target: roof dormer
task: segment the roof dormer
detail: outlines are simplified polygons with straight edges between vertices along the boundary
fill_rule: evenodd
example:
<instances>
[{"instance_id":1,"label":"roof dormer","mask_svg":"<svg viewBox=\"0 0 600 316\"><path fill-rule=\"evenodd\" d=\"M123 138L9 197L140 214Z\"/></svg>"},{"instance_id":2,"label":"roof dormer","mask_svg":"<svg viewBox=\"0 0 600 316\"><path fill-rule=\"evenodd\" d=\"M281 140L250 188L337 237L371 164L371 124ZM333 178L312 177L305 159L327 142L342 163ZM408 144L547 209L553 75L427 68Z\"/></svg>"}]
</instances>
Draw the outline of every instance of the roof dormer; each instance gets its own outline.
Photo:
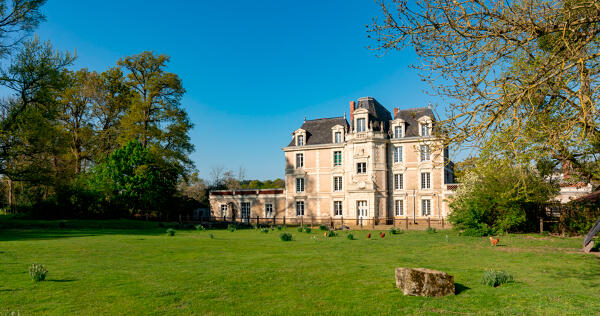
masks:
<instances>
[{"instance_id":1,"label":"roof dormer","mask_svg":"<svg viewBox=\"0 0 600 316\"><path fill-rule=\"evenodd\" d=\"M306 143L307 139L307 135L306 130L305 130L301 128L294 131L293 136L295 141L295 145L298 146L304 146Z\"/></svg>"},{"instance_id":2,"label":"roof dormer","mask_svg":"<svg viewBox=\"0 0 600 316\"><path fill-rule=\"evenodd\" d=\"M340 144L344 142L345 136L345 127L341 125L337 124L339 125L336 125L331 128L332 142L333 143Z\"/></svg>"},{"instance_id":3,"label":"roof dormer","mask_svg":"<svg viewBox=\"0 0 600 316\"><path fill-rule=\"evenodd\" d=\"M419 136L426 137L431 136L432 132L432 119L430 116L424 115L418 119L419 127Z\"/></svg>"},{"instance_id":4,"label":"roof dormer","mask_svg":"<svg viewBox=\"0 0 600 316\"><path fill-rule=\"evenodd\" d=\"M405 137L406 127L406 122L402 119L398 118L390 122L390 124L391 128L390 133L392 139L401 139L401 138Z\"/></svg>"}]
</instances>

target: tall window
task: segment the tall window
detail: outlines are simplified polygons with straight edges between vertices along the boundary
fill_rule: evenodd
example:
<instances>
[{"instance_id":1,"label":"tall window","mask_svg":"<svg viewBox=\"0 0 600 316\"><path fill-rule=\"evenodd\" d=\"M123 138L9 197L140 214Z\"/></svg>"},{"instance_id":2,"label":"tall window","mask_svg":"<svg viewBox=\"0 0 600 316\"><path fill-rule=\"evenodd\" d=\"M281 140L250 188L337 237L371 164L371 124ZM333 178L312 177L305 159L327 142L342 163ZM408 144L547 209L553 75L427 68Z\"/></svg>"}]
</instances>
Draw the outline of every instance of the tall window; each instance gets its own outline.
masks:
<instances>
[{"instance_id":1,"label":"tall window","mask_svg":"<svg viewBox=\"0 0 600 316\"><path fill-rule=\"evenodd\" d=\"M342 191L342 177L336 176L337 177L333 177L334 183L334 191Z\"/></svg>"},{"instance_id":2,"label":"tall window","mask_svg":"<svg viewBox=\"0 0 600 316\"><path fill-rule=\"evenodd\" d=\"M342 143L342 133L340 132L335 132L335 143Z\"/></svg>"},{"instance_id":3,"label":"tall window","mask_svg":"<svg viewBox=\"0 0 600 316\"><path fill-rule=\"evenodd\" d=\"M430 160L430 146L426 145L421 145L420 148L420 160L422 161L426 161Z\"/></svg>"},{"instance_id":4,"label":"tall window","mask_svg":"<svg viewBox=\"0 0 600 316\"><path fill-rule=\"evenodd\" d=\"M428 123L425 123L421 124L421 136L430 136L430 125Z\"/></svg>"},{"instance_id":5,"label":"tall window","mask_svg":"<svg viewBox=\"0 0 600 316\"><path fill-rule=\"evenodd\" d=\"M249 218L250 216L250 203L248 202L242 202L241 205L241 214L242 218Z\"/></svg>"},{"instance_id":6,"label":"tall window","mask_svg":"<svg viewBox=\"0 0 600 316\"><path fill-rule=\"evenodd\" d=\"M334 201L334 216L341 216L343 215L342 202L343 201Z\"/></svg>"},{"instance_id":7,"label":"tall window","mask_svg":"<svg viewBox=\"0 0 600 316\"><path fill-rule=\"evenodd\" d=\"M394 131L394 138L397 139L402 138L402 127L400 126L395 126Z\"/></svg>"},{"instance_id":8,"label":"tall window","mask_svg":"<svg viewBox=\"0 0 600 316\"><path fill-rule=\"evenodd\" d=\"M357 121L357 132L362 132L366 131L365 118L358 118Z\"/></svg>"},{"instance_id":9,"label":"tall window","mask_svg":"<svg viewBox=\"0 0 600 316\"><path fill-rule=\"evenodd\" d=\"M227 212L228 208L227 204L221 204L220 211L220 216L227 216Z\"/></svg>"},{"instance_id":10,"label":"tall window","mask_svg":"<svg viewBox=\"0 0 600 316\"><path fill-rule=\"evenodd\" d=\"M422 216L430 216L431 214L431 200L429 199L423 199L421 204L422 208Z\"/></svg>"},{"instance_id":11,"label":"tall window","mask_svg":"<svg viewBox=\"0 0 600 316\"><path fill-rule=\"evenodd\" d=\"M299 193L304 192L305 190L305 179L303 178L296 178L296 192Z\"/></svg>"},{"instance_id":12,"label":"tall window","mask_svg":"<svg viewBox=\"0 0 600 316\"><path fill-rule=\"evenodd\" d=\"M431 187L431 180L430 173L428 172L422 172L421 175L421 189L430 189Z\"/></svg>"},{"instance_id":13,"label":"tall window","mask_svg":"<svg viewBox=\"0 0 600 316\"><path fill-rule=\"evenodd\" d=\"M304 166L304 158L303 153L297 153L296 156L296 168L303 168Z\"/></svg>"},{"instance_id":14,"label":"tall window","mask_svg":"<svg viewBox=\"0 0 600 316\"><path fill-rule=\"evenodd\" d=\"M266 203L265 206L265 217L270 218L274 217L273 216L273 204L269 203Z\"/></svg>"},{"instance_id":15,"label":"tall window","mask_svg":"<svg viewBox=\"0 0 600 316\"><path fill-rule=\"evenodd\" d=\"M402 162L402 155L403 147L401 146L396 146L398 147L394 147L393 156L394 163L397 163Z\"/></svg>"},{"instance_id":16,"label":"tall window","mask_svg":"<svg viewBox=\"0 0 600 316\"><path fill-rule=\"evenodd\" d=\"M297 201L296 204L296 216L304 216L304 201Z\"/></svg>"},{"instance_id":17,"label":"tall window","mask_svg":"<svg viewBox=\"0 0 600 316\"><path fill-rule=\"evenodd\" d=\"M297 145L299 146L303 146L304 144L304 136L302 135L298 135L297 138Z\"/></svg>"},{"instance_id":18,"label":"tall window","mask_svg":"<svg viewBox=\"0 0 600 316\"><path fill-rule=\"evenodd\" d=\"M342 152L340 151L335 151L334 154L334 166L341 166L342 164Z\"/></svg>"},{"instance_id":19,"label":"tall window","mask_svg":"<svg viewBox=\"0 0 600 316\"><path fill-rule=\"evenodd\" d=\"M394 190L402 190L403 188L403 174L394 174Z\"/></svg>"},{"instance_id":20,"label":"tall window","mask_svg":"<svg viewBox=\"0 0 600 316\"><path fill-rule=\"evenodd\" d=\"M366 163L364 162L361 162L357 163L357 172L358 174L362 174L366 173Z\"/></svg>"},{"instance_id":21,"label":"tall window","mask_svg":"<svg viewBox=\"0 0 600 316\"><path fill-rule=\"evenodd\" d=\"M395 200L395 216L403 216L404 214L404 205L403 200Z\"/></svg>"}]
</instances>

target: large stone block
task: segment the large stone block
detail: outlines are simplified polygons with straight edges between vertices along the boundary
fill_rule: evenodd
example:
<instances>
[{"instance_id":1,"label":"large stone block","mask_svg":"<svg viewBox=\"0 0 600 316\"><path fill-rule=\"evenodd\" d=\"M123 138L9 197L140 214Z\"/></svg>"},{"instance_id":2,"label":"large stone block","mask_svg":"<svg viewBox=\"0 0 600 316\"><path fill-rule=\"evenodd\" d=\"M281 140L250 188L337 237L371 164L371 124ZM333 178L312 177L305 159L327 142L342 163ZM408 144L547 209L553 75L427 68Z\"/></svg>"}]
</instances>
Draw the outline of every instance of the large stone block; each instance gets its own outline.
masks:
<instances>
[{"instance_id":1,"label":"large stone block","mask_svg":"<svg viewBox=\"0 0 600 316\"><path fill-rule=\"evenodd\" d=\"M396 287L402 289L404 295L436 297L456 294L453 276L441 271L432 270L423 268L396 268L395 274L396 280Z\"/></svg>"}]
</instances>

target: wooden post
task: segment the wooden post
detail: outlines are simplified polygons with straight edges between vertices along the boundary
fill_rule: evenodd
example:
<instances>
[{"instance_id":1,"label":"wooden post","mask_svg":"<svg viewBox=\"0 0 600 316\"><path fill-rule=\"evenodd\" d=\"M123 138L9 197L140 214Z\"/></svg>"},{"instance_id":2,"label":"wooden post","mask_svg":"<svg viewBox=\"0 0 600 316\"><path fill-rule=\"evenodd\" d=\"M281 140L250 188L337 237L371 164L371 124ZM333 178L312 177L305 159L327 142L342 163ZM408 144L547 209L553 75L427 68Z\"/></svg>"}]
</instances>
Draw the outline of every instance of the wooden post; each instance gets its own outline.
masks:
<instances>
[{"instance_id":1,"label":"wooden post","mask_svg":"<svg viewBox=\"0 0 600 316\"><path fill-rule=\"evenodd\" d=\"M223 215L223 222L227 221L226 220L226 215Z\"/></svg>"},{"instance_id":2,"label":"wooden post","mask_svg":"<svg viewBox=\"0 0 600 316\"><path fill-rule=\"evenodd\" d=\"M360 222L360 226L362 230L363 224L363 220L361 217Z\"/></svg>"},{"instance_id":3,"label":"wooden post","mask_svg":"<svg viewBox=\"0 0 600 316\"><path fill-rule=\"evenodd\" d=\"M301 219L301 227L304 227L303 220L304 216L302 216Z\"/></svg>"},{"instance_id":4,"label":"wooden post","mask_svg":"<svg viewBox=\"0 0 600 316\"><path fill-rule=\"evenodd\" d=\"M314 227L314 216L311 215L311 228Z\"/></svg>"},{"instance_id":5,"label":"wooden post","mask_svg":"<svg viewBox=\"0 0 600 316\"><path fill-rule=\"evenodd\" d=\"M544 233L543 232L543 218L540 218L540 234Z\"/></svg>"},{"instance_id":6,"label":"wooden post","mask_svg":"<svg viewBox=\"0 0 600 316\"><path fill-rule=\"evenodd\" d=\"M287 224L286 223L286 218L287 217L283 216L283 225Z\"/></svg>"},{"instance_id":7,"label":"wooden post","mask_svg":"<svg viewBox=\"0 0 600 316\"><path fill-rule=\"evenodd\" d=\"M277 217L273 216L273 226L277 225L276 224L276 218Z\"/></svg>"},{"instance_id":8,"label":"wooden post","mask_svg":"<svg viewBox=\"0 0 600 316\"><path fill-rule=\"evenodd\" d=\"M428 224L428 228L431 228L431 224L430 217L428 217L427 220Z\"/></svg>"},{"instance_id":9,"label":"wooden post","mask_svg":"<svg viewBox=\"0 0 600 316\"><path fill-rule=\"evenodd\" d=\"M180 213L179 216L179 224L182 224L182 217Z\"/></svg>"},{"instance_id":10,"label":"wooden post","mask_svg":"<svg viewBox=\"0 0 600 316\"><path fill-rule=\"evenodd\" d=\"M441 221L442 228L444 228L445 227L444 222L444 218L442 218Z\"/></svg>"},{"instance_id":11,"label":"wooden post","mask_svg":"<svg viewBox=\"0 0 600 316\"><path fill-rule=\"evenodd\" d=\"M343 214L341 217L341 223L342 229L344 227Z\"/></svg>"},{"instance_id":12,"label":"wooden post","mask_svg":"<svg viewBox=\"0 0 600 316\"><path fill-rule=\"evenodd\" d=\"M395 217L392 217L392 223L394 230L396 228L395 223Z\"/></svg>"},{"instance_id":13,"label":"wooden post","mask_svg":"<svg viewBox=\"0 0 600 316\"><path fill-rule=\"evenodd\" d=\"M372 227L374 231L375 229L375 217L373 217L372 220Z\"/></svg>"},{"instance_id":14,"label":"wooden post","mask_svg":"<svg viewBox=\"0 0 600 316\"><path fill-rule=\"evenodd\" d=\"M260 222L259 221L259 217L257 214L256 219L256 226L258 227Z\"/></svg>"},{"instance_id":15,"label":"wooden post","mask_svg":"<svg viewBox=\"0 0 600 316\"><path fill-rule=\"evenodd\" d=\"M405 225L407 231L408 229L408 217L409 216L405 217Z\"/></svg>"}]
</instances>

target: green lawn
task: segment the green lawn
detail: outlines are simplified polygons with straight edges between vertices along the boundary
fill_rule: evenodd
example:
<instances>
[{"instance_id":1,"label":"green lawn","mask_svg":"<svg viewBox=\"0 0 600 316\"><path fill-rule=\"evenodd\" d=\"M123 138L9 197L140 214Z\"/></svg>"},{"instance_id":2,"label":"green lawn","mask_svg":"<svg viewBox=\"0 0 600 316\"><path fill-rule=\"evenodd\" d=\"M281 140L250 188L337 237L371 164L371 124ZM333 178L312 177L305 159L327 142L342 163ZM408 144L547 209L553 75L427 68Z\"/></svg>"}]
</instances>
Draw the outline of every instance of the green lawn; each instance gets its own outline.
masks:
<instances>
[{"instance_id":1,"label":"green lawn","mask_svg":"<svg viewBox=\"0 0 600 316\"><path fill-rule=\"evenodd\" d=\"M318 229L309 234L297 232L295 228L288 228L295 240L282 243L277 229L266 234L256 230L212 231L178 230L175 236L169 237L154 223L69 221L64 229L54 228L57 222L46 224L40 221L35 229L9 228L6 221L0 231L0 315L18 310L20 315L43 314L68 314L83 315L106 314L239 314L435 314L439 313L476 314L592 314L600 312L600 262L597 256L577 253L581 240L533 235L502 235L499 247L491 247L485 238L462 237L451 231L415 232L366 239L367 232L355 232L358 240L348 240L343 232L339 237L325 238ZM444 271L454 275L458 292L456 296L439 298L405 297L394 286L394 267L424 267ZM492 288L480 284L482 272L487 268L502 269L514 275L516 282ZM46 282L33 283L28 276L27 267L33 262L45 264L49 271Z\"/></svg>"}]
</instances>

